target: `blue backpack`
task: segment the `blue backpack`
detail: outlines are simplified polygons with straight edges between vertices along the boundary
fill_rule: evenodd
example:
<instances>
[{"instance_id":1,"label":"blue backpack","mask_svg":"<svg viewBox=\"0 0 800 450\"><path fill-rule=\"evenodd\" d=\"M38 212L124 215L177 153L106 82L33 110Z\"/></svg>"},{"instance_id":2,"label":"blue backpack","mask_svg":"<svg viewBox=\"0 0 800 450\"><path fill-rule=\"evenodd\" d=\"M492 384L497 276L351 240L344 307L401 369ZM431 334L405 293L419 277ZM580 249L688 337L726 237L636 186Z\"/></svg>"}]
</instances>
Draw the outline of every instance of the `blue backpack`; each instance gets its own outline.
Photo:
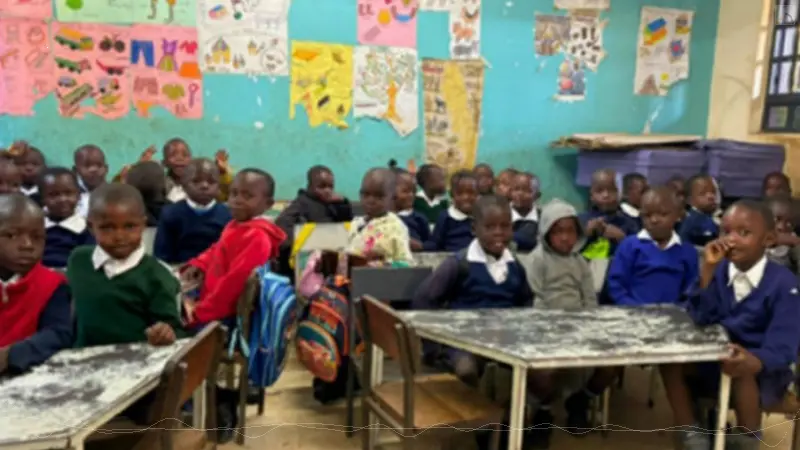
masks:
<instances>
[{"instance_id":1,"label":"blue backpack","mask_svg":"<svg viewBox=\"0 0 800 450\"><path fill-rule=\"evenodd\" d=\"M238 322L230 341L228 350L231 354L238 344L242 353L248 360L248 377L254 387L261 388L269 387L277 381L285 365L285 358L288 345L294 334L297 315L297 306L294 288L289 279L271 272L268 264L257 269L260 284L259 299L251 318L251 331L247 340L241 333L242 324Z\"/></svg>"}]
</instances>

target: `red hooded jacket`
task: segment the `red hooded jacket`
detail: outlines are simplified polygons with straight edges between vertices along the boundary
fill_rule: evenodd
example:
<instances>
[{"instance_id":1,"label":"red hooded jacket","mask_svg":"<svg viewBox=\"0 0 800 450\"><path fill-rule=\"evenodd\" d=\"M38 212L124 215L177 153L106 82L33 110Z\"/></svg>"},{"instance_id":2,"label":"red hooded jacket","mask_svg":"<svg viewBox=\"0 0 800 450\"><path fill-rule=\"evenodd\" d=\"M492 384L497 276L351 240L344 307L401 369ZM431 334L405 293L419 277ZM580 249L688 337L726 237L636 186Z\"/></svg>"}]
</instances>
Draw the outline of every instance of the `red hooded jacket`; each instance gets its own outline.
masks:
<instances>
[{"instance_id":1,"label":"red hooded jacket","mask_svg":"<svg viewBox=\"0 0 800 450\"><path fill-rule=\"evenodd\" d=\"M56 290L61 284L66 283L66 277L62 274L47 268L38 262L26 275L16 282L9 285L0 287L0 348L4 347L31 337L38 331L39 318Z\"/></svg>"},{"instance_id":2,"label":"red hooded jacket","mask_svg":"<svg viewBox=\"0 0 800 450\"><path fill-rule=\"evenodd\" d=\"M192 260L188 264L204 272L204 278L196 308L194 320L189 326L206 323L231 317L236 314L237 301L245 286L246 281L256 268L277 257L280 244L286 239L286 235L277 225L263 218L257 218L244 222L231 221L223 230L220 239L207 250Z\"/></svg>"}]
</instances>

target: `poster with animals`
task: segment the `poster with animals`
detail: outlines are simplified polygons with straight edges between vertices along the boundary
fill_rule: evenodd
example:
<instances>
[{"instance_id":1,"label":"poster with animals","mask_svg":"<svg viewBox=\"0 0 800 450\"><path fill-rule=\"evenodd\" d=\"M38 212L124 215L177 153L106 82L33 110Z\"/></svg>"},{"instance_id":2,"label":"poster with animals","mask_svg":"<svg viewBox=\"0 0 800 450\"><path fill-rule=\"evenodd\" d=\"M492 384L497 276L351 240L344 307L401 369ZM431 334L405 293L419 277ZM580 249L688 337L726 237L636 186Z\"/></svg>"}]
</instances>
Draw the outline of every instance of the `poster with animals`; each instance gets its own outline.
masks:
<instances>
[{"instance_id":1,"label":"poster with animals","mask_svg":"<svg viewBox=\"0 0 800 450\"><path fill-rule=\"evenodd\" d=\"M451 58L467 60L480 58L481 24L481 0L456 0L450 12L450 52Z\"/></svg>"},{"instance_id":2,"label":"poster with animals","mask_svg":"<svg viewBox=\"0 0 800 450\"><path fill-rule=\"evenodd\" d=\"M636 67L634 83L634 93L638 95L651 96L666 96L669 89L676 83L689 77L690 38L693 24L694 12L689 10L670 9L649 7L642 7L638 38Z\"/></svg>"}]
</instances>

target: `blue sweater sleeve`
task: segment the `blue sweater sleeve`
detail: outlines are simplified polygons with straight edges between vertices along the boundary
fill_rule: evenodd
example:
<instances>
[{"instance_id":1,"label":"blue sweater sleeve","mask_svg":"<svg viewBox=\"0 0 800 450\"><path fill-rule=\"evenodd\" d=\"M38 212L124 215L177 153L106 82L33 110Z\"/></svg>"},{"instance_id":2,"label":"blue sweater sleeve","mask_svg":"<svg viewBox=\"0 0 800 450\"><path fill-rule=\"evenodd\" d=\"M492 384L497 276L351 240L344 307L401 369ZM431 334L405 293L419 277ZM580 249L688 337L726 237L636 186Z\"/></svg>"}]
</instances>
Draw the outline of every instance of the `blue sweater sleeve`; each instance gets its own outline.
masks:
<instances>
[{"instance_id":1,"label":"blue sweater sleeve","mask_svg":"<svg viewBox=\"0 0 800 450\"><path fill-rule=\"evenodd\" d=\"M8 357L9 369L18 372L24 372L34 366L44 362L60 350L71 347L73 343L73 326L71 300L71 294L68 285L64 283L56 289L45 308L40 315L37 333L27 339L14 344L10 347Z\"/></svg>"},{"instance_id":2,"label":"blue sweater sleeve","mask_svg":"<svg viewBox=\"0 0 800 450\"><path fill-rule=\"evenodd\" d=\"M783 370L796 361L800 344L800 305L800 295L798 291L798 283L794 276L782 280L776 288L776 292L769 312L771 319L768 325L760 347L750 350L762 363L764 372Z\"/></svg>"},{"instance_id":3,"label":"blue sweater sleeve","mask_svg":"<svg viewBox=\"0 0 800 450\"><path fill-rule=\"evenodd\" d=\"M721 319L721 312L720 308L721 294L718 280L722 272L728 265L722 262L717 268L709 285L704 289L699 287L700 280L697 278L687 291L684 304L687 312L696 324L703 326L718 323Z\"/></svg>"},{"instance_id":4,"label":"blue sweater sleeve","mask_svg":"<svg viewBox=\"0 0 800 450\"><path fill-rule=\"evenodd\" d=\"M608 292L614 304L626 306L637 306L639 303L631 294L630 286L636 250L634 243L635 238L626 238L619 246L610 265L607 277Z\"/></svg>"},{"instance_id":5,"label":"blue sweater sleeve","mask_svg":"<svg viewBox=\"0 0 800 450\"><path fill-rule=\"evenodd\" d=\"M429 240L423 244L423 249L426 251L444 251L445 239L447 231L447 220L448 216L447 211L443 211L438 218L436 222L431 236Z\"/></svg>"},{"instance_id":6,"label":"blue sweater sleeve","mask_svg":"<svg viewBox=\"0 0 800 450\"><path fill-rule=\"evenodd\" d=\"M167 263L178 263L177 251L176 244L177 238L173 235L174 223L177 219L174 213L175 205L169 205L162 213L157 227L153 250L153 255L157 258Z\"/></svg>"},{"instance_id":7,"label":"blue sweater sleeve","mask_svg":"<svg viewBox=\"0 0 800 450\"><path fill-rule=\"evenodd\" d=\"M421 283L412 300L412 309L433 309L440 308L446 301L451 299L446 298L449 293L453 291L454 284L458 282L458 261L455 255L446 259Z\"/></svg>"}]
</instances>

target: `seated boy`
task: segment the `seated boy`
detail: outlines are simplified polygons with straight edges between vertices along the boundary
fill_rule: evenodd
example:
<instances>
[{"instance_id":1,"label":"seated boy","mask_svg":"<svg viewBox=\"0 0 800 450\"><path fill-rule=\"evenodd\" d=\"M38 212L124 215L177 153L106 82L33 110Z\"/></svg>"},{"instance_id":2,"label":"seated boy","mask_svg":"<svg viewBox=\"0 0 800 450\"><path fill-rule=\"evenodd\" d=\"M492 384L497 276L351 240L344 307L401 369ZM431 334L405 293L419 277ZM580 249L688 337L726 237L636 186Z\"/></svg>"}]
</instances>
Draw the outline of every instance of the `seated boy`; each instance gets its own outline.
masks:
<instances>
[{"instance_id":1,"label":"seated boy","mask_svg":"<svg viewBox=\"0 0 800 450\"><path fill-rule=\"evenodd\" d=\"M701 248L719 236L719 227L714 219L714 215L718 207L717 201L718 193L715 182L709 175L696 175L687 182L687 196L690 208L680 227L679 234L682 241Z\"/></svg>"},{"instance_id":2,"label":"seated boy","mask_svg":"<svg viewBox=\"0 0 800 450\"><path fill-rule=\"evenodd\" d=\"M98 146L91 144L87 144L82 146L75 150L73 171L77 174L81 195L77 210L80 215L85 218L88 214L89 198L92 191L106 182L106 177L108 172L108 168L104 152Z\"/></svg>"},{"instance_id":3,"label":"seated boy","mask_svg":"<svg viewBox=\"0 0 800 450\"><path fill-rule=\"evenodd\" d=\"M433 164L425 164L420 166L416 174L417 182L420 188L413 205L413 209L426 217L430 224L435 223L443 211L447 210L449 206L449 202L446 196L445 174L442 168Z\"/></svg>"},{"instance_id":4,"label":"seated boy","mask_svg":"<svg viewBox=\"0 0 800 450\"><path fill-rule=\"evenodd\" d=\"M539 211L537 203L541 195L539 188L539 179L534 174L521 172L513 178L511 195L512 203L512 217L514 233L514 241L516 244L516 249L521 252L531 252L537 244Z\"/></svg>"},{"instance_id":5,"label":"seated boy","mask_svg":"<svg viewBox=\"0 0 800 450\"><path fill-rule=\"evenodd\" d=\"M474 167L473 171L478 181L478 185L479 195L489 195L493 193L495 179L494 178L494 173L492 167L486 163L480 163Z\"/></svg>"},{"instance_id":6,"label":"seated boy","mask_svg":"<svg viewBox=\"0 0 800 450\"><path fill-rule=\"evenodd\" d=\"M641 198L648 186L647 180L641 173L630 173L623 176L622 182L623 196L623 201L620 205L622 212L636 221L638 226L641 227L641 223L639 211L641 204Z\"/></svg>"},{"instance_id":7,"label":"seated boy","mask_svg":"<svg viewBox=\"0 0 800 450\"><path fill-rule=\"evenodd\" d=\"M501 171L495 179L494 192L496 194L504 197L510 199L513 181L515 176L519 173L517 170L512 168L508 168Z\"/></svg>"},{"instance_id":8,"label":"seated boy","mask_svg":"<svg viewBox=\"0 0 800 450\"><path fill-rule=\"evenodd\" d=\"M792 203L791 199L785 196L779 196L770 198L766 201L775 219L775 223L776 239L772 247L767 249L767 256L771 261L789 268L792 272L800 275L800 238L796 235L792 211Z\"/></svg>"},{"instance_id":9,"label":"seated boy","mask_svg":"<svg viewBox=\"0 0 800 450\"><path fill-rule=\"evenodd\" d=\"M664 303L675 303L682 299L683 294L695 282L698 275L698 258L697 251L691 244L682 243L674 228L679 209L678 200L671 188L659 187L646 191L641 200L641 218L645 228L636 235L627 237L618 247L610 266L607 280L608 292L611 300L615 305L636 306Z\"/></svg>"},{"instance_id":10,"label":"seated boy","mask_svg":"<svg viewBox=\"0 0 800 450\"><path fill-rule=\"evenodd\" d=\"M727 210L722 219L723 237L706 245L698 286L688 294L687 311L699 326L719 324L725 328L732 342L731 354L720 363L664 365L661 369L665 389L673 411L675 425L682 427L696 426L697 422L692 405L692 398L701 395L716 395L720 369L732 377L732 395L739 431L727 435L728 444L740 449L758 449L760 445L762 410L781 402L793 376L790 366L796 361L800 339L800 298L797 278L790 270L767 260L765 252L775 239L774 219L768 208L762 203L744 200L736 203ZM683 434L683 449L706 450L710 447L710 435L701 431L685 430ZM690 392L691 385L697 388L698 392Z\"/></svg>"},{"instance_id":11,"label":"seated boy","mask_svg":"<svg viewBox=\"0 0 800 450\"><path fill-rule=\"evenodd\" d=\"M614 255L617 245L627 236L634 234L639 231L636 221L622 212L619 205L619 197L615 172L611 170L598 170L592 175L590 191L590 210L580 215L581 222L585 229L587 236L587 241L582 254L589 259L600 259L609 258Z\"/></svg>"},{"instance_id":12,"label":"seated boy","mask_svg":"<svg viewBox=\"0 0 800 450\"><path fill-rule=\"evenodd\" d=\"M166 197L167 190L166 185L166 178L164 174L164 170L159 163L152 161L145 161L134 164L128 171L125 177L125 182L138 190L144 202L146 215L146 227L157 227L163 210L170 202Z\"/></svg>"},{"instance_id":13,"label":"seated boy","mask_svg":"<svg viewBox=\"0 0 800 450\"><path fill-rule=\"evenodd\" d=\"M395 167L392 169L396 178L396 188L394 202L394 211L399 217L405 225L408 231L410 242L411 251L421 251L423 248L423 243L428 241L430 237L430 226L426 217L413 209L413 204L417 188L416 181L413 175L404 169Z\"/></svg>"},{"instance_id":14,"label":"seated boy","mask_svg":"<svg viewBox=\"0 0 800 450\"><path fill-rule=\"evenodd\" d=\"M215 164L207 159L199 158L191 161L184 172L184 190L188 198L164 208L159 221L154 244L154 256L169 264L184 263L197 256L219 240L222 230L233 219L227 206L215 200L219 194L219 173Z\"/></svg>"},{"instance_id":15,"label":"seated boy","mask_svg":"<svg viewBox=\"0 0 800 450\"><path fill-rule=\"evenodd\" d=\"M423 245L426 251L440 251L454 252L466 248L474 239L471 216L473 207L478 197L477 180L471 171L459 171L452 176L450 182L451 196L453 204L445 211L441 213L435 224L430 240Z\"/></svg>"},{"instance_id":16,"label":"seated boy","mask_svg":"<svg viewBox=\"0 0 800 450\"><path fill-rule=\"evenodd\" d=\"M45 361L60 350L71 347L73 342L73 326L70 291L64 275L46 268L40 262L44 249L45 238L44 217L42 210L23 194L16 193L0 196L0 280L3 296L0 312L0 365L0 374L17 374Z\"/></svg>"},{"instance_id":17,"label":"seated boy","mask_svg":"<svg viewBox=\"0 0 800 450\"><path fill-rule=\"evenodd\" d=\"M783 172L771 172L764 177L762 187L762 198L787 197L791 197L792 193L790 180Z\"/></svg>"},{"instance_id":18,"label":"seated boy","mask_svg":"<svg viewBox=\"0 0 800 450\"><path fill-rule=\"evenodd\" d=\"M21 188L22 180L21 172L15 163L9 159L2 158L0 161L0 194L7 194L20 192Z\"/></svg>"},{"instance_id":19,"label":"seated boy","mask_svg":"<svg viewBox=\"0 0 800 450\"><path fill-rule=\"evenodd\" d=\"M44 157L41 151L35 147L24 145L14 157L14 161L18 168L22 176L21 192L33 200L41 206L41 199L38 190L38 180L42 171L46 166Z\"/></svg>"},{"instance_id":20,"label":"seated boy","mask_svg":"<svg viewBox=\"0 0 800 450\"><path fill-rule=\"evenodd\" d=\"M75 248L86 245L94 245L95 241L88 228L85 218L76 211L80 196L77 177L73 171L62 167L46 168L40 177L38 189L46 211L45 225L46 231L46 242L42 262L46 267L55 268L62 268L66 267L69 256Z\"/></svg>"}]
</instances>

